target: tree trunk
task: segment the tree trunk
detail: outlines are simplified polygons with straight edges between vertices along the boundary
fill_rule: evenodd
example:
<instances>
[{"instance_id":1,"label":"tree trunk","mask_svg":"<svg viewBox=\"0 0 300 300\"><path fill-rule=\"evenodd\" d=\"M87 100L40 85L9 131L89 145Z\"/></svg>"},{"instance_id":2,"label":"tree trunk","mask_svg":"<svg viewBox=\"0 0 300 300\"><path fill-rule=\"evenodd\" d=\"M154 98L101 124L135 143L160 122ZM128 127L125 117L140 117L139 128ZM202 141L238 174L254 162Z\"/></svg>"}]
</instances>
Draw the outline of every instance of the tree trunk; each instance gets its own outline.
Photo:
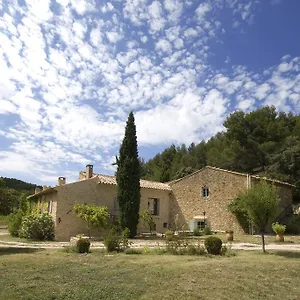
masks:
<instances>
[{"instance_id":1,"label":"tree trunk","mask_svg":"<svg viewBox=\"0 0 300 300\"><path fill-rule=\"evenodd\" d=\"M266 252L265 247L265 238L264 233L261 233L262 245L262 249L264 254Z\"/></svg>"}]
</instances>

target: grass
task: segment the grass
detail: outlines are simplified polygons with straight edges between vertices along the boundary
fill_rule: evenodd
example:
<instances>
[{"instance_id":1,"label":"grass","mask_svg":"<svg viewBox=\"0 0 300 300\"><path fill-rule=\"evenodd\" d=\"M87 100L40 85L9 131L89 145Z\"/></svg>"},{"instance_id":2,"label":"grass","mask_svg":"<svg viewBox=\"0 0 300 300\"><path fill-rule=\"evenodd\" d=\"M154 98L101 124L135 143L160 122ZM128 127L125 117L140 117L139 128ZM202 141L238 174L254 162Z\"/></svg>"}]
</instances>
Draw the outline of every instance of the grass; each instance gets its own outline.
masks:
<instances>
[{"instance_id":1,"label":"grass","mask_svg":"<svg viewBox=\"0 0 300 300\"><path fill-rule=\"evenodd\" d=\"M160 255L133 255L117 254L109 256L95 250L91 254L85 255L64 252L60 250L19 249L15 248L2 249L0 251L0 299L75 299L201 299L299 299L300 287L298 283L300 278L299 254L290 252L274 252L266 255L256 252L240 252L234 257L203 257Z\"/></svg>"}]
</instances>

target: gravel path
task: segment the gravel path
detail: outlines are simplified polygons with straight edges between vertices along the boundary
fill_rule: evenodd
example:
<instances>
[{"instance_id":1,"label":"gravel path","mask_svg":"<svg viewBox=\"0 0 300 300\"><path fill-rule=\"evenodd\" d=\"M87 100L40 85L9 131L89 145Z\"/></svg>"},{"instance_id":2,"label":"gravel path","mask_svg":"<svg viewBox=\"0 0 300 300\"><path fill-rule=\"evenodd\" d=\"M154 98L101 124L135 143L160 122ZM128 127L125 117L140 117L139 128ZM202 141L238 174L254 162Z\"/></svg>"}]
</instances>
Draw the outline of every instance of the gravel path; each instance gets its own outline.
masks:
<instances>
[{"instance_id":1,"label":"gravel path","mask_svg":"<svg viewBox=\"0 0 300 300\"><path fill-rule=\"evenodd\" d=\"M29 242L31 243L15 242L2 241L0 236L0 247L6 247L29 248L43 248L47 249L56 248L62 248L66 246L70 246L72 244L68 242L47 242L49 243L41 242ZM159 240L161 241L152 241L138 240L134 240L130 247L133 248L142 248L147 247L151 248L164 247L166 242ZM300 244L266 244L266 250L272 250L293 251L300 251ZM257 250L261 250L261 245L257 244L247 243L232 243L231 248L234 250L248 250L252 251ZM91 242L91 248L98 249L105 248L102 242Z\"/></svg>"}]
</instances>

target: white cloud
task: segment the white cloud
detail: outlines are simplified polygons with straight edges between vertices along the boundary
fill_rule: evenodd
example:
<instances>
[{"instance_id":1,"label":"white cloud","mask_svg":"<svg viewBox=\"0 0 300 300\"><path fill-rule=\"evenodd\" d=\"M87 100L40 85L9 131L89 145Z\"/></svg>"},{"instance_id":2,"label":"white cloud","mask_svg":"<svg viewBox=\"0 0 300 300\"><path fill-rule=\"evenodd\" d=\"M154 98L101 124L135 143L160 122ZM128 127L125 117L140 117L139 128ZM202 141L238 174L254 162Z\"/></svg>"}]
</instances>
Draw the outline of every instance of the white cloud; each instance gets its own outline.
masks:
<instances>
[{"instance_id":1,"label":"white cloud","mask_svg":"<svg viewBox=\"0 0 300 300\"><path fill-rule=\"evenodd\" d=\"M164 28L166 21L162 16L161 5L159 1L153 1L149 7L148 9L150 26L150 30L155 32L158 31L162 30Z\"/></svg>"},{"instance_id":2,"label":"white cloud","mask_svg":"<svg viewBox=\"0 0 300 300\"><path fill-rule=\"evenodd\" d=\"M141 39L142 42L145 43L148 41L148 37L146 36L142 36Z\"/></svg>"},{"instance_id":3,"label":"white cloud","mask_svg":"<svg viewBox=\"0 0 300 300\"><path fill-rule=\"evenodd\" d=\"M211 7L211 6L208 2L204 2L200 4L197 8L195 12L198 20L199 22L203 22L204 18L209 11L210 13Z\"/></svg>"},{"instance_id":4,"label":"white cloud","mask_svg":"<svg viewBox=\"0 0 300 300\"><path fill-rule=\"evenodd\" d=\"M0 114L15 113L17 113L17 108L12 102L5 100L1 100L0 98Z\"/></svg>"},{"instance_id":5,"label":"white cloud","mask_svg":"<svg viewBox=\"0 0 300 300\"><path fill-rule=\"evenodd\" d=\"M278 67L278 71L282 73L290 71L293 67L291 63L281 63Z\"/></svg>"},{"instance_id":6,"label":"white cloud","mask_svg":"<svg viewBox=\"0 0 300 300\"><path fill-rule=\"evenodd\" d=\"M258 87L257 87L255 95L259 100L263 99L267 96L269 91L270 91L270 85L266 83L263 84Z\"/></svg>"},{"instance_id":7,"label":"white cloud","mask_svg":"<svg viewBox=\"0 0 300 300\"><path fill-rule=\"evenodd\" d=\"M193 28L189 28L184 31L184 36L188 38L192 37L196 37L198 34L197 30L196 30Z\"/></svg>"},{"instance_id":8,"label":"white cloud","mask_svg":"<svg viewBox=\"0 0 300 300\"><path fill-rule=\"evenodd\" d=\"M114 10L114 6L109 2L107 4L102 7L101 11L104 13L110 12Z\"/></svg>"},{"instance_id":9,"label":"white cloud","mask_svg":"<svg viewBox=\"0 0 300 300\"><path fill-rule=\"evenodd\" d=\"M170 42L169 41L164 39L160 39L156 44L155 46L156 50L160 50L164 52L170 53L172 50L172 46Z\"/></svg>"},{"instance_id":10,"label":"white cloud","mask_svg":"<svg viewBox=\"0 0 300 300\"><path fill-rule=\"evenodd\" d=\"M123 37L122 35L117 32L106 32L106 35L108 39L111 43L116 43L122 39Z\"/></svg>"},{"instance_id":11,"label":"white cloud","mask_svg":"<svg viewBox=\"0 0 300 300\"><path fill-rule=\"evenodd\" d=\"M176 49L180 49L184 47L184 43L182 39L178 38L180 39L176 39L174 42L174 46Z\"/></svg>"}]
</instances>

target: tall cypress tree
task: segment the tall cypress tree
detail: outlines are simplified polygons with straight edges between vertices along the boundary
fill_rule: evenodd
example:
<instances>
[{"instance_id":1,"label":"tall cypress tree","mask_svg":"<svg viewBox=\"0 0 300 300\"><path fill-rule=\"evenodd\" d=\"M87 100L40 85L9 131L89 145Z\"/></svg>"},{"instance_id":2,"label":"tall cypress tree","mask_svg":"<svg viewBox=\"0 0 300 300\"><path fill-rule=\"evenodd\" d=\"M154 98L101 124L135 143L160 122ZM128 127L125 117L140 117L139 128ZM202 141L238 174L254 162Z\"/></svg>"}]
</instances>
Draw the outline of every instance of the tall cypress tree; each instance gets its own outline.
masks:
<instances>
[{"instance_id":1,"label":"tall cypress tree","mask_svg":"<svg viewBox=\"0 0 300 300\"><path fill-rule=\"evenodd\" d=\"M137 227L139 219L140 197L140 163L138 157L136 130L135 122L133 112L130 112L126 125L124 138L120 148L119 158L117 160L117 170L116 174L117 186L117 198L120 211L119 214L120 224L122 229L127 227L130 231L130 236L133 237L137 234Z\"/></svg>"}]
</instances>

